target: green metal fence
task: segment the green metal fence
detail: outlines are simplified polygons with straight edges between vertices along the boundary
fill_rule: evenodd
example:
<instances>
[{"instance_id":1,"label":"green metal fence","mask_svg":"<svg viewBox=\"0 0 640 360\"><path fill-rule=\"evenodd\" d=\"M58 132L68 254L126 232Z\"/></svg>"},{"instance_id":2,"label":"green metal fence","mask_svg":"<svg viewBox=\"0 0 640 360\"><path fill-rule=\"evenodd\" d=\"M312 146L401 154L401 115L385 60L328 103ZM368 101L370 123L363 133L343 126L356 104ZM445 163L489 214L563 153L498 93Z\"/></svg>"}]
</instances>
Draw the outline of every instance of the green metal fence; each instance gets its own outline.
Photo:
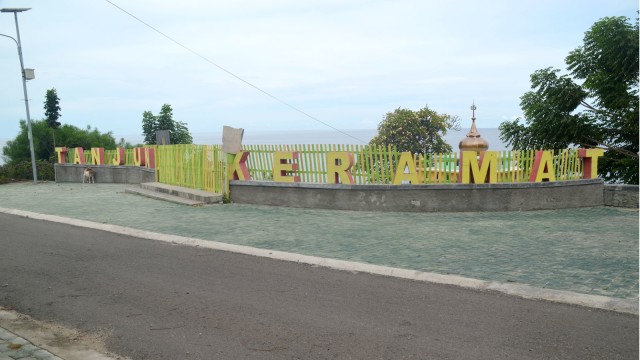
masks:
<instances>
[{"instance_id":1,"label":"green metal fence","mask_svg":"<svg viewBox=\"0 0 640 360\"><path fill-rule=\"evenodd\" d=\"M278 151L298 152L298 174L302 183L328 183L326 153L336 151L343 151L353 154L355 163L351 171L356 184L391 184L396 173L401 153L393 146L335 145L302 144L298 145L245 145L242 150L251 152L246 164L252 179L266 181L273 180L273 154ZM159 182L220 193L227 193L227 167L225 155L219 145L168 145L164 146L145 146L155 150L156 178ZM438 154L413 155L419 183L428 184L445 184L458 182L460 158L458 152ZM535 157L535 150L525 151L500 151L498 157L499 166L497 180L502 183L517 182L528 182ZM553 152L553 165L557 180L570 180L582 178L582 162L578 155L577 149L566 149ZM125 149L124 165L134 165L134 149ZM105 150L105 162L108 166L113 163L117 150ZM85 163L92 164L91 150L84 151ZM73 159L73 149L68 149L67 162Z\"/></svg>"}]
</instances>

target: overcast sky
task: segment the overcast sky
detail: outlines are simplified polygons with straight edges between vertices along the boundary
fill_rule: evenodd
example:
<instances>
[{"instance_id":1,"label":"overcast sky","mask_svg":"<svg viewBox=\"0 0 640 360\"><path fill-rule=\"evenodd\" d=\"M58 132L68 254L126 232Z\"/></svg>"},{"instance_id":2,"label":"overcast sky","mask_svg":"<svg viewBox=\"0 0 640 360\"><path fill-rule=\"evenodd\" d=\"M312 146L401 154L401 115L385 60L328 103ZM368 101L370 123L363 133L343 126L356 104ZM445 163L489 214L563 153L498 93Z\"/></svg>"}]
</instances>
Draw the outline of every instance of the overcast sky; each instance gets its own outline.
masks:
<instances>
[{"instance_id":1,"label":"overcast sky","mask_svg":"<svg viewBox=\"0 0 640 360\"><path fill-rule=\"evenodd\" d=\"M242 127L247 131L331 130L321 122L340 129L375 129L385 114L399 107L417 110L427 105L435 111L459 116L465 129L470 125L470 105L475 100L479 128L496 128L501 122L521 116L520 97L530 88L529 75L536 70L550 66L564 68L564 57L583 42L584 33L595 22L605 16L626 16L636 21L638 0L449 0L224 0L172 0L81 0L0 0L0 8L31 7L18 16L26 68L35 68L36 79L27 82L32 119L43 119L45 91L55 87L61 100L62 122L112 132L117 136L141 133L142 112L149 110L156 114L165 102L173 106L175 120L186 122L192 133L220 132L223 125ZM0 36L0 138L13 138L18 132L18 120L26 118L16 45L9 39ZM15 37L14 15L1 13L0 33ZM113 5L119 6L180 44L176 44ZM240 79L321 121L316 121L269 96Z\"/></svg>"}]
</instances>

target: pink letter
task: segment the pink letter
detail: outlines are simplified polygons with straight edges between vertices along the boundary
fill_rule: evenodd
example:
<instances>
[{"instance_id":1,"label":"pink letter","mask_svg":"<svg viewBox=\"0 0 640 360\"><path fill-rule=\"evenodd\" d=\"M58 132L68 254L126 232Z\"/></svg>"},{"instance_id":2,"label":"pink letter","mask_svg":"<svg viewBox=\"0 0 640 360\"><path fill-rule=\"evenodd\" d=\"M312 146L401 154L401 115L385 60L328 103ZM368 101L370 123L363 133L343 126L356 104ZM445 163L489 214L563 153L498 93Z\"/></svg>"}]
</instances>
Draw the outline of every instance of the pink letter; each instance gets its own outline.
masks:
<instances>
[{"instance_id":1,"label":"pink letter","mask_svg":"<svg viewBox=\"0 0 640 360\"><path fill-rule=\"evenodd\" d=\"M156 169L155 168L155 149L153 148L145 148L145 156L146 168Z\"/></svg>"}]
</instances>

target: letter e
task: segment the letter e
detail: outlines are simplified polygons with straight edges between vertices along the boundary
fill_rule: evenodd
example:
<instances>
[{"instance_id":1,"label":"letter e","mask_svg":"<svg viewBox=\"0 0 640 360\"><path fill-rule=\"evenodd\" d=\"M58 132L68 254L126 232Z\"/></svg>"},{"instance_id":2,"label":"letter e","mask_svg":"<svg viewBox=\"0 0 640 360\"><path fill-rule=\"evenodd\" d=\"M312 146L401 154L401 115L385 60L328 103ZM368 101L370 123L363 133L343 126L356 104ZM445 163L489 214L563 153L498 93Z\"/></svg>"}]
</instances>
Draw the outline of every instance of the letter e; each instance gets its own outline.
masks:
<instances>
[{"instance_id":1,"label":"letter e","mask_svg":"<svg viewBox=\"0 0 640 360\"><path fill-rule=\"evenodd\" d=\"M295 183L300 181L300 177L297 175L291 175L289 174L298 170L298 163L294 162L298 160L298 152L284 151L275 151L273 157L273 173L274 181L279 182Z\"/></svg>"}]
</instances>

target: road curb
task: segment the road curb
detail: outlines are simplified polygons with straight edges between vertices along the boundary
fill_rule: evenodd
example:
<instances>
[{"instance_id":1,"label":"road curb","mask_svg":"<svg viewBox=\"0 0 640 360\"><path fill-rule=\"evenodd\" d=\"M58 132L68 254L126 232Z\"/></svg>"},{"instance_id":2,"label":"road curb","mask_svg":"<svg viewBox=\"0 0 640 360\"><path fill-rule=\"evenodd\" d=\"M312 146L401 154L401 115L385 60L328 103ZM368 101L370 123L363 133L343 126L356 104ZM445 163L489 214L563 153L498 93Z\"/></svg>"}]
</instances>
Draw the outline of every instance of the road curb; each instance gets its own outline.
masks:
<instances>
[{"instance_id":1,"label":"road curb","mask_svg":"<svg viewBox=\"0 0 640 360\"><path fill-rule=\"evenodd\" d=\"M505 283L468 278L460 276L417 271L356 262L311 256L280 251L263 249L167 234L158 233L110 224L103 224L95 222L14 209L0 208L0 213L13 215L109 232L118 234L171 243L211 249L305 264L352 272L359 272L405 279L424 282L451 285L469 289L484 291L492 291L528 299L549 301L637 315L639 311L638 299L624 299L595 295L577 293L569 291L539 288L524 284L512 283Z\"/></svg>"}]
</instances>

